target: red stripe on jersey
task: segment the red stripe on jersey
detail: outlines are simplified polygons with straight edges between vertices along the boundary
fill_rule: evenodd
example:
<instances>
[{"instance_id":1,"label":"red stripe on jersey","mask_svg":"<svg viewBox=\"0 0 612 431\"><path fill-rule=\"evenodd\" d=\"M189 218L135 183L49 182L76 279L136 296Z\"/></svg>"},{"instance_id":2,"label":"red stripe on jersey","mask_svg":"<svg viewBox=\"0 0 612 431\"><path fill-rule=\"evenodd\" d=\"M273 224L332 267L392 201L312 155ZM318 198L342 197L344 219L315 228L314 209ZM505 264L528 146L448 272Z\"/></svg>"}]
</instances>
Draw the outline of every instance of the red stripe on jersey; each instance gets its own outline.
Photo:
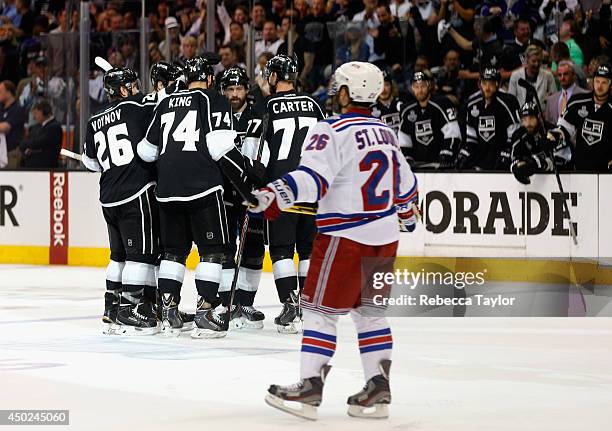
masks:
<instances>
[{"instance_id":1,"label":"red stripe on jersey","mask_svg":"<svg viewBox=\"0 0 612 431\"><path fill-rule=\"evenodd\" d=\"M303 337L302 342L302 344L325 348L333 350L335 350L336 346L336 344L332 342L317 339L309 337Z\"/></svg>"},{"instance_id":2,"label":"red stripe on jersey","mask_svg":"<svg viewBox=\"0 0 612 431\"><path fill-rule=\"evenodd\" d=\"M386 343L392 342L392 336L390 335L386 335L388 336L384 336L366 339L359 340L359 346L362 347L371 345L375 344Z\"/></svg>"},{"instance_id":3,"label":"red stripe on jersey","mask_svg":"<svg viewBox=\"0 0 612 431\"><path fill-rule=\"evenodd\" d=\"M352 117L354 118L349 118L341 120L333 124L332 123L332 128L336 129L337 128L344 126L342 125L349 124L355 122L372 121L373 119L374 118L360 117Z\"/></svg>"}]
</instances>

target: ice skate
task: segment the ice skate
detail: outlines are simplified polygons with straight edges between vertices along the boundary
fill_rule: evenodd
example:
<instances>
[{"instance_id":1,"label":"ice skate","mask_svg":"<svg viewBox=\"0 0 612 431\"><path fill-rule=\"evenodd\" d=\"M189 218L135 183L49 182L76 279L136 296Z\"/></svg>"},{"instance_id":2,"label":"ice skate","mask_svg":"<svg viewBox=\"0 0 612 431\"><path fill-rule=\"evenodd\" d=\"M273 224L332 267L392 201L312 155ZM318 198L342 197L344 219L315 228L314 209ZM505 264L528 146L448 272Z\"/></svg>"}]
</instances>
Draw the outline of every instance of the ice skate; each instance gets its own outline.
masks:
<instances>
[{"instance_id":1,"label":"ice skate","mask_svg":"<svg viewBox=\"0 0 612 431\"><path fill-rule=\"evenodd\" d=\"M224 321L215 311L213 305L205 301L204 298L199 296L198 299L198 304L194 321L194 326L191 333L191 338L218 338L225 337L227 333L224 329Z\"/></svg>"},{"instance_id":2,"label":"ice skate","mask_svg":"<svg viewBox=\"0 0 612 431\"><path fill-rule=\"evenodd\" d=\"M299 312L297 304L290 298L286 300L283 304L283 308L280 314L274 320L274 322L277 326L277 331L280 333L293 334L297 334L300 330L301 325L301 321L299 317Z\"/></svg>"},{"instance_id":3,"label":"ice skate","mask_svg":"<svg viewBox=\"0 0 612 431\"><path fill-rule=\"evenodd\" d=\"M268 405L293 415L314 421L318 419L317 408L321 403L324 383L331 366L326 365L321 369L320 376L307 378L302 380L295 384L286 386L272 385L269 388L265 400Z\"/></svg>"},{"instance_id":4,"label":"ice skate","mask_svg":"<svg viewBox=\"0 0 612 431\"><path fill-rule=\"evenodd\" d=\"M231 309L232 309L230 319L229 328L234 329L240 329L244 326L241 317L241 309L239 305L232 305ZM222 318L224 322L227 317L228 312L227 307L222 307L221 312L220 310L219 316Z\"/></svg>"},{"instance_id":5,"label":"ice skate","mask_svg":"<svg viewBox=\"0 0 612 431\"><path fill-rule=\"evenodd\" d=\"M257 329L262 329L264 326L264 321L265 317L264 313L256 309L252 306L241 306L241 318L244 328Z\"/></svg>"},{"instance_id":6,"label":"ice skate","mask_svg":"<svg viewBox=\"0 0 612 431\"><path fill-rule=\"evenodd\" d=\"M119 307L120 298L120 294L115 292L107 291L105 294L105 308L104 313L102 318L103 324L103 334L110 335L114 334L115 330L118 326L116 319Z\"/></svg>"},{"instance_id":7,"label":"ice skate","mask_svg":"<svg viewBox=\"0 0 612 431\"><path fill-rule=\"evenodd\" d=\"M183 324L180 330L181 332L190 331L193 327L193 322L196 314L184 312L178 309L178 314L182 320ZM160 294L158 292L157 297L156 309L157 315L157 319L161 322L163 322L162 316L162 312L163 306ZM163 334L164 331L164 327L165 326L161 325L161 330ZM174 297L172 301L175 301Z\"/></svg>"},{"instance_id":8,"label":"ice skate","mask_svg":"<svg viewBox=\"0 0 612 431\"><path fill-rule=\"evenodd\" d=\"M390 360L384 360L380 362L379 367L381 374L375 376L368 380L362 391L348 398L347 403L349 404L348 415L353 417L383 419L389 417L388 406L391 402L391 396L389 382L389 377L391 362Z\"/></svg>"},{"instance_id":9,"label":"ice skate","mask_svg":"<svg viewBox=\"0 0 612 431\"><path fill-rule=\"evenodd\" d=\"M161 312L160 316L161 324L161 334L167 337L178 337L185 326L180 313L178 310L178 304L175 300L175 298L171 293L166 293L161 296Z\"/></svg>"},{"instance_id":10,"label":"ice skate","mask_svg":"<svg viewBox=\"0 0 612 431\"><path fill-rule=\"evenodd\" d=\"M145 314L151 306L142 302L134 304L122 297L119 306L117 316L117 322L118 326L115 329L114 334L129 336L150 335L154 335L158 332L157 319L149 317Z\"/></svg>"}]
</instances>

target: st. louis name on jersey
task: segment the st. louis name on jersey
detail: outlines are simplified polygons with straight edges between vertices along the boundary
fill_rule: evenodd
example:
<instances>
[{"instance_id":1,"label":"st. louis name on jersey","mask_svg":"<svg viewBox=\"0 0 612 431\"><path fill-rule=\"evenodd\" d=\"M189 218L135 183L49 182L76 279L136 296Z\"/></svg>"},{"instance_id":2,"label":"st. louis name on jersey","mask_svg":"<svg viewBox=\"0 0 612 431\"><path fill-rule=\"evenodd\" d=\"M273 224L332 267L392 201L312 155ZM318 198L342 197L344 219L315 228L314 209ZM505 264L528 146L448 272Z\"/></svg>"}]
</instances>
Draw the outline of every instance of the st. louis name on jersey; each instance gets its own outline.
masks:
<instances>
[{"instance_id":1,"label":"st. louis name on jersey","mask_svg":"<svg viewBox=\"0 0 612 431\"><path fill-rule=\"evenodd\" d=\"M415 99L411 100L405 104L401 114L401 122L399 134L399 143L405 156L416 161L430 163L439 161L441 151L446 151L451 157L455 152L461 140L461 134L456 115L456 110L446 97L434 95L423 108Z\"/></svg>"},{"instance_id":2,"label":"st. louis name on jersey","mask_svg":"<svg viewBox=\"0 0 612 431\"><path fill-rule=\"evenodd\" d=\"M137 145L144 136L150 119L156 104L141 94L113 102L105 109L91 117L88 123L82 159L84 165L90 170L103 172L100 179L100 201L102 205L107 207L120 205L137 197L148 188L155 184L155 175L153 166L142 161L137 155Z\"/></svg>"},{"instance_id":3,"label":"st. louis name on jersey","mask_svg":"<svg viewBox=\"0 0 612 431\"><path fill-rule=\"evenodd\" d=\"M300 161L304 140L309 129L315 125L319 120L323 119L324 115L319 105L311 96L304 93L297 93L292 92L279 92L269 97L266 101L267 110L269 115L269 123L265 139L267 144L269 155L266 172L267 181L276 180L286 173L295 169Z\"/></svg>"},{"instance_id":4,"label":"st. louis name on jersey","mask_svg":"<svg viewBox=\"0 0 612 431\"><path fill-rule=\"evenodd\" d=\"M294 193L298 202L318 202L316 221L319 232L334 236L343 237L366 245L383 245L399 240L399 231L395 205L407 204L416 199L417 193L416 179L400 150L394 131L379 120L364 113L346 113L318 122L309 132L304 143L302 159L297 170L283 177Z\"/></svg>"},{"instance_id":5,"label":"st. louis name on jersey","mask_svg":"<svg viewBox=\"0 0 612 431\"><path fill-rule=\"evenodd\" d=\"M564 114L558 121L558 125L563 129L568 141L576 139L573 151L573 159L576 170L591 170L600 172L608 170L608 164L612 159L612 104L608 101L600 106L596 105L593 99L593 92L581 94L576 94L571 97Z\"/></svg>"}]
</instances>

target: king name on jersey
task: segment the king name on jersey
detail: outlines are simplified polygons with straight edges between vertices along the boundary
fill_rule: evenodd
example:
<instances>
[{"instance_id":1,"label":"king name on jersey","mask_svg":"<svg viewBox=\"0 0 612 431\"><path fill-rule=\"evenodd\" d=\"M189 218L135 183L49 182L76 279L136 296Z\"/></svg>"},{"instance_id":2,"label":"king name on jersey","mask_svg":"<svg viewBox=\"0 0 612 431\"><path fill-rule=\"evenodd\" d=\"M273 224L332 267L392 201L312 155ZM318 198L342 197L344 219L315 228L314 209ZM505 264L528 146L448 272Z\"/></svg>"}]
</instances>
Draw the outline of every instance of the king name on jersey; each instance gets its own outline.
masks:
<instances>
[{"instance_id":1,"label":"king name on jersey","mask_svg":"<svg viewBox=\"0 0 612 431\"><path fill-rule=\"evenodd\" d=\"M190 107L192 102L192 96L181 96L183 97L178 97L170 98L169 101L168 106L169 108L184 107Z\"/></svg>"}]
</instances>

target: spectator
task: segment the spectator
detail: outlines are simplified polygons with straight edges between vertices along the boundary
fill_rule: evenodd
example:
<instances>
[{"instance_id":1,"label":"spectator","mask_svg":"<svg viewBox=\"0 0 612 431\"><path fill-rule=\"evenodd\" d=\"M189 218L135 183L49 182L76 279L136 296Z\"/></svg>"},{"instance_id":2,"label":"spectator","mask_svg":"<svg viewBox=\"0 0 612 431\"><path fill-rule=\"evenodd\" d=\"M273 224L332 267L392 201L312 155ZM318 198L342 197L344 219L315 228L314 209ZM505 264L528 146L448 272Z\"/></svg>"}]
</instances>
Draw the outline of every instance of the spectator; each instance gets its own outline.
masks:
<instances>
[{"instance_id":1,"label":"spectator","mask_svg":"<svg viewBox=\"0 0 612 431\"><path fill-rule=\"evenodd\" d=\"M407 15L411 7L411 1L405 0L391 0L389 7L390 12L392 16L402 20L406 19L406 15ZM432 2L428 2L430 6Z\"/></svg>"},{"instance_id":2,"label":"spectator","mask_svg":"<svg viewBox=\"0 0 612 431\"><path fill-rule=\"evenodd\" d=\"M244 40L245 33L243 25L237 21L232 21L230 25L230 42L233 43L243 45L245 42L245 38Z\"/></svg>"},{"instance_id":3,"label":"spectator","mask_svg":"<svg viewBox=\"0 0 612 431\"><path fill-rule=\"evenodd\" d=\"M374 40L373 35L378 27L380 26L380 22L376 12L377 0L362 0L364 7L363 11L354 15L352 20L355 22L365 22L367 27L368 33L364 39L370 50L371 55L369 61L371 62L375 62L383 59L382 56L376 54L374 48Z\"/></svg>"},{"instance_id":4,"label":"spectator","mask_svg":"<svg viewBox=\"0 0 612 431\"><path fill-rule=\"evenodd\" d=\"M19 15L16 6L16 0L6 0L2 3L4 3L4 7L0 15L5 16L15 26L19 26Z\"/></svg>"},{"instance_id":5,"label":"spectator","mask_svg":"<svg viewBox=\"0 0 612 431\"><path fill-rule=\"evenodd\" d=\"M255 71L255 82L259 87L263 95L266 96L270 95L270 90L269 85L267 81L263 76L261 72L264 68L266 64L273 56L270 52L266 52L257 57L257 65Z\"/></svg>"},{"instance_id":6,"label":"spectator","mask_svg":"<svg viewBox=\"0 0 612 431\"><path fill-rule=\"evenodd\" d=\"M301 73L301 77L302 83L308 88L313 90L324 84L326 80L331 74L331 70L330 66L333 61L333 47L327 29L327 24L330 20L326 13L324 0L313 0L311 11L298 27L297 32L303 35L305 45L304 60L304 67Z\"/></svg>"},{"instance_id":7,"label":"spectator","mask_svg":"<svg viewBox=\"0 0 612 431\"><path fill-rule=\"evenodd\" d=\"M20 17L18 27L16 34L19 39L23 40L27 38L32 37L34 27L35 17L35 13L31 9L31 0L16 0L16 8L18 13Z\"/></svg>"},{"instance_id":8,"label":"spectator","mask_svg":"<svg viewBox=\"0 0 612 431\"><path fill-rule=\"evenodd\" d=\"M43 96L46 88L44 87L47 68L47 58L42 56L33 60L28 68L30 72L27 77L21 80L18 85L16 92L19 103L24 109L26 112L30 112L32 106L40 100ZM32 115L27 122L27 128L35 123Z\"/></svg>"},{"instance_id":9,"label":"spectator","mask_svg":"<svg viewBox=\"0 0 612 431\"><path fill-rule=\"evenodd\" d=\"M283 41L277 37L277 32L276 25L273 21L269 20L265 22L263 28L262 39L255 43L255 56L258 57L265 52L270 52L275 56L279 47Z\"/></svg>"},{"instance_id":10,"label":"spectator","mask_svg":"<svg viewBox=\"0 0 612 431\"><path fill-rule=\"evenodd\" d=\"M376 12L380 22L379 28L373 29L370 33L374 40L374 52L384 58L384 62L379 64L384 70L384 64L388 65L395 75L400 75L403 65L414 62L414 54L416 50L414 39L409 36L413 34L411 27L407 32L408 37L403 37L401 27L400 29L399 20L392 15L388 5L377 6Z\"/></svg>"},{"instance_id":11,"label":"spectator","mask_svg":"<svg viewBox=\"0 0 612 431\"><path fill-rule=\"evenodd\" d=\"M310 8L308 3L307 0L294 0L293 6L296 11L298 15L296 20L301 20L305 18L309 13Z\"/></svg>"},{"instance_id":12,"label":"spectator","mask_svg":"<svg viewBox=\"0 0 612 431\"><path fill-rule=\"evenodd\" d=\"M523 18L519 18L514 22L513 27L514 40L506 44L504 48L504 66L505 72L501 74L503 78L509 78L511 72L521 67L524 63L524 53L531 40L531 27L529 21Z\"/></svg>"},{"instance_id":13,"label":"spectator","mask_svg":"<svg viewBox=\"0 0 612 431\"><path fill-rule=\"evenodd\" d=\"M50 32L48 39L47 52L50 68L49 72L51 77L66 77L74 75L78 69L78 40L76 16L73 15L72 24L71 28L68 28L68 17L65 9L60 12L58 19L59 26Z\"/></svg>"},{"instance_id":14,"label":"spectator","mask_svg":"<svg viewBox=\"0 0 612 431\"><path fill-rule=\"evenodd\" d=\"M576 84L576 77L574 71L574 63L564 60L558 64L557 74L561 86L561 90L554 93L547 98L546 103L546 107L544 111L546 121L550 123L556 124L560 114L564 112L571 97L575 94L587 93L588 91L581 88Z\"/></svg>"},{"instance_id":15,"label":"spectator","mask_svg":"<svg viewBox=\"0 0 612 431\"><path fill-rule=\"evenodd\" d=\"M172 45L178 45L180 48L180 39L179 26L178 22L175 17L168 17L165 19L166 37L164 40L160 42L159 46L160 50L163 54L167 61L172 61L178 56L178 52L173 49Z\"/></svg>"},{"instance_id":16,"label":"spectator","mask_svg":"<svg viewBox=\"0 0 612 431\"><path fill-rule=\"evenodd\" d=\"M138 70L139 66L139 57L135 46L135 42L132 37L128 34L123 34L119 39L119 51L124 59L125 63L125 67L128 67L134 70Z\"/></svg>"},{"instance_id":17,"label":"spectator","mask_svg":"<svg viewBox=\"0 0 612 431\"><path fill-rule=\"evenodd\" d=\"M368 45L363 40L360 29L358 27L354 27L349 26L344 33L344 41L338 48L336 52L336 66L352 61L358 61L367 62L370 56L370 51Z\"/></svg>"},{"instance_id":18,"label":"spectator","mask_svg":"<svg viewBox=\"0 0 612 431\"><path fill-rule=\"evenodd\" d=\"M578 66L582 67L584 63L584 57L581 49L578 45L574 39L574 35L576 32L576 25L574 19L565 19L559 29L559 40L567 45L569 49L570 53L570 57L573 62Z\"/></svg>"},{"instance_id":19,"label":"spectator","mask_svg":"<svg viewBox=\"0 0 612 431\"><path fill-rule=\"evenodd\" d=\"M351 12L351 4L355 4L357 2L352 2L349 0L328 0L328 6L331 2L332 4L331 10L328 8L328 16L334 21L348 21L353 14Z\"/></svg>"},{"instance_id":20,"label":"spectator","mask_svg":"<svg viewBox=\"0 0 612 431\"><path fill-rule=\"evenodd\" d=\"M455 50L449 50L444 57L444 62L443 66L436 68L432 68L432 74L434 75L436 82L437 93L446 96L455 106L459 106L463 91L463 82L459 78L460 58L459 53Z\"/></svg>"},{"instance_id":21,"label":"spectator","mask_svg":"<svg viewBox=\"0 0 612 431\"><path fill-rule=\"evenodd\" d=\"M271 14L269 18L270 20L274 21L277 26L281 26L282 19L285 15L287 11L287 7L286 0L272 0Z\"/></svg>"},{"instance_id":22,"label":"spectator","mask_svg":"<svg viewBox=\"0 0 612 431\"><path fill-rule=\"evenodd\" d=\"M231 44L224 44L219 50L220 60L219 64L215 65L214 69L217 76L217 83L220 79L220 78L224 71L233 67L239 66L245 68L244 64L240 64L239 57L236 46Z\"/></svg>"},{"instance_id":23,"label":"spectator","mask_svg":"<svg viewBox=\"0 0 612 431\"><path fill-rule=\"evenodd\" d=\"M124 28L127 30L132 30L137 29L137 24L136 20L135 15L133 12L129 11L123 15L123 20Z\"/></svg>"},{"instance_id":24,"label":"spectator","mask_svg":"<svg viewBox=\"0 0 612 431\"><path fill-rule=\"evenodd\" d=\"M53 117L52 108L49 102L45 100L42 100L33 105L32 112L36 125L30 129L28 136L20 145L21 150L24 156L24 166L27 168L57 168L59 155L62 144L62 129L60 123Z\"/></svg>"},{"instance_id":25,"label":"spectator","mask_svg":"<svg viewBox=\"0 0 612 431\"><path fill-rule=\"evenodd\" d=\"M249 17L248 9L243 5L239 4L235 9L233 15L233 20L238 23L242 25L246 25L248 23Z\"/></svg>"},{"instance_id":26,"label":"spectator","mask_svg":"<svg viewBox=\"0 0 612 431\"><path fill-rule=\"evenodd\" d=\"M0 80L9 80L14 83L18 81L19 77L19 56L17 48L17 44L14 38L13 28L11 24L2 24L0 28Z\"/></svg>"},{"instance_id":27,"label":"spectator","mask_svg":"<svg viewBox=\"0 0 612 431\"><path fill-rule=\"evenodd\" d=\"M263 35L264 25L266 21L266 13L264 8L262 4L257 3L253 5L251 12L251 24L254 31L254 39L255 43L263 39Z\"/></svg>"},{"instance_id":28,"label":"spectator","mask_svg":"<svg viewBox=\"0 0 612 431\"><path fill-rule=\"evenodd\" d=\"M558 42L552 46L550 55L553 62L551 66L551 70L555 76L559 70L557 69L558 65L561 61L569 61L573 65L575 77L577 81L577 83L580 87L587 88L586 75L582 67L579 67L572 62L571 59L569 49L564 42Z\"/></svg>"},{"instance_id":29,"label":"spectator","mask_svg":"<svg viewBox=\"0 0 612 431\"><path fill-rule=\"evenodd\" d=\"M542 109L545 109L545 103L549 95L553 94L556 90L555 80L552 74L549 70L542 67L542 49L534 45L530 45L525 52L525 63L524 67L513 72L511 76L508 89L508 93L516 97L520 107L526 102L526 90L518 84L519 79L523 78L533 85L542 104Z\"/></svg>"},{"instance_id":30,"label":"spectator","mask_svg":"<svg viewBox=\"0 0 612 431\"><path fill-rule=\"evenodd\" d=\"M192 36L187 36L183 38L181 45L181 54L179 55L178 62L183 65L184 65L186 61L196 57L197 45L197 39Z\"/></svg>"},{"instance_id":31,"label":"spectator","mask_svg":"<svg viewBox=\"0 0 612 431\"><path fill-rule=\"evenodd\" d=\"M19 145L23 138L24 126L27 119L27 113L16 100L16 86L10 81L6 81L0 82L0 141L6 140L6 145L8 158L7 169L16 169L21 166L22 154Z\"/></svg>"}]
</instances>

